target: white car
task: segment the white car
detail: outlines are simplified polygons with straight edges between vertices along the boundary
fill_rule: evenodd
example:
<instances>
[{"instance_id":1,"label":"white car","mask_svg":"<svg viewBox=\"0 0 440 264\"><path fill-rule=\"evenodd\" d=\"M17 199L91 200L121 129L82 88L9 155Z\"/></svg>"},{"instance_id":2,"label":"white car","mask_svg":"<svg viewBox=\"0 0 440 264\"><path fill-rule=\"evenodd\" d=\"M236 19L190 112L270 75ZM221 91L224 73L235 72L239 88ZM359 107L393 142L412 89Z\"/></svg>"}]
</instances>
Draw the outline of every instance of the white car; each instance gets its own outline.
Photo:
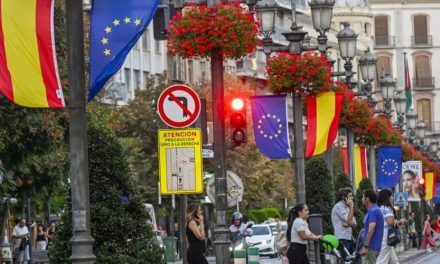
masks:
<instances>
[{"instance_id":1,"label":"white car","mask_svg":"<svg viewBox=\"0 0 440 264\"><path fill-rule=\"evenodd\" d=\"M272 231L274 237L278 234L277 227L278 224L281 231L286 231L287 229L287 222L273 222L269 224L270 227Z\"/></svg>"},{"instance_id":2,"label":"white car","mask_svg":"<svg viewBox=\"0 0 440 264\"><path fill-rule=\"evenodd\" d=\"M271 257L276 257L275 244L274 238L270 227L268 224L256 224L258 225L254 225L250 228L253 230L253 236L249 237L246 237L246 242L250 244L258 243L260 243L254 246L258 248L259 248L260 254L261 255L268 255Z\"/></svg>"}]
</instances>

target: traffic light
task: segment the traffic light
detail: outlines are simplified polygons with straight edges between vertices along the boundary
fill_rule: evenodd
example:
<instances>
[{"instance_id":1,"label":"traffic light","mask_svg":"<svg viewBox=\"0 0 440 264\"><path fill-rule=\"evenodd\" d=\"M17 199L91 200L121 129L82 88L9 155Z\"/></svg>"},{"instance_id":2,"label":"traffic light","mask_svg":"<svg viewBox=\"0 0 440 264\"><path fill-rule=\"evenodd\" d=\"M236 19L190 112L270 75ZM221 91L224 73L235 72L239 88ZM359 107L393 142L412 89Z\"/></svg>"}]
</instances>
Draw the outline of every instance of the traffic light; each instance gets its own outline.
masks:
<instances>
[{"instance_id":1,"label":"traffic light","mask_svg":"<svg viewBox=\"0 0 440 264\"><path fill-rule=\"evenodd\" d=\"M230 106L230 133L231 141L236 144L241 144L247 142L246 110L245 99L238 97L234 97L236 98L232 98Z\"/></svg>"},{"instance_id":2,"label":"traffic light","mask_svg":"<svg viewBox=\"0 0 440 264\"><path fill-rule=\"evenodd\" d=\"M425 187L424 184L425 186L425 179L424 178L420 178L418 182L419 184L419 188L421 189Z\"/></svg>"}]
</instances>

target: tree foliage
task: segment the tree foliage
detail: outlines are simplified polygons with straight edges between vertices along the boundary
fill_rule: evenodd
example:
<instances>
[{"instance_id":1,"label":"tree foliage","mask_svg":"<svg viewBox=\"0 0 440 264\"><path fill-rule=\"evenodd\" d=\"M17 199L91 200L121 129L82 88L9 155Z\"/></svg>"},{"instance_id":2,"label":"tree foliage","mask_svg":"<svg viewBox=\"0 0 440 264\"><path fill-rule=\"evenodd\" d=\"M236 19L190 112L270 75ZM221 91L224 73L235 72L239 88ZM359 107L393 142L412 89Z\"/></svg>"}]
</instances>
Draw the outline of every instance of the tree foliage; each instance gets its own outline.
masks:
<instances>
[{"instance_id":1,"label":"tree foliage","mask_svg":"<svg viewBox=\"0 0 440 264\"><path fill-rule=\"evenodd\" d=\"M306 187L306 200L311 214L321 214L323 217L323 228L324 234L333 234L333 228L331 220L331 211L334 204L334 189L333 182L324 160L318 157L313 157L306 162L305 173L306 177L305 181Z\"/></svg>"},{"instance_id":2,"label":"tree foliage","mask_svg":"<svg viewBox=\"0 0 440 264\"><path fill-rule=\"evenodd\" d=\"M94 122L93 117L89 123L88 135L89 141L90 196L91 210L91 233L95 240L94 245L94 253L97 258L97 263L162 263L162 251L154 241L151 226L146 223L149 217L133 180L123 151L115 134L99 125L99 121ZM50 251L51 263L71 263L69 259L71 252L70 240L72 227L71 204L69 203L54 239L54 244Z\"/></svg>"},{"instance_id":3,"label":"tree foliage","mask_svg":"<svg viewBox=\"0 0 440 264\"><path fill-rule=\"evenodd\" d=\"M335 197L335 201L339 201L340 197L339 198L338 192L340 189L348 187L352 188L352 184L349 178L345 173L346 172L342 172L340 173L334 177L334 183Z\"/></svg>"}]
</instances>

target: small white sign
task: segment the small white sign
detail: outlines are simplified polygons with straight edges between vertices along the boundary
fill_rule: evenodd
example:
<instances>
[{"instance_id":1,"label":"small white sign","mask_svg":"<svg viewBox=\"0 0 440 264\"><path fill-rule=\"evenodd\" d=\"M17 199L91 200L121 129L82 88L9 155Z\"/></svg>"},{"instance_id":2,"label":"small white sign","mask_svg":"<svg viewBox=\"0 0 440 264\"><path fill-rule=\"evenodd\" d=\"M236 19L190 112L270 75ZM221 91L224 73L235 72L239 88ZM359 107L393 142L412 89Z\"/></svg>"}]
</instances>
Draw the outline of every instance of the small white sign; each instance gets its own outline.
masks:
<instances>
[{"instance_id":1,"label":"small white sign","mask_svg":"<svg viewBox=\"0 0 440 264\"><path fill-rule=\"evenodd\" d=\"M214 151L210 149L202 149L202 157L205 158L214 158Z\"/></svg>"}]
</instances>

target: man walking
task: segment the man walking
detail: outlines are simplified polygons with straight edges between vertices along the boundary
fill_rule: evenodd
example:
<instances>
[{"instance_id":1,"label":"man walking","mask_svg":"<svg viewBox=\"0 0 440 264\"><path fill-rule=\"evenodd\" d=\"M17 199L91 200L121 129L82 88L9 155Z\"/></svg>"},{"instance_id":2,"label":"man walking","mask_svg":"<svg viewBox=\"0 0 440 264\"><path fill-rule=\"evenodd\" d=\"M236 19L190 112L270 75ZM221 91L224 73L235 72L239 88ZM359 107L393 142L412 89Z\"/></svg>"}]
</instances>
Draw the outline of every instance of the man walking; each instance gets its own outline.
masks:
<instances>
[{"instance_id":1,"label":"man walking","mask_svg":"<svg viewBox=\"0 0 440 264\"><path fill-rule=\"evenodd\" d=\"M377 193L373 190L366 190L363 194L362 201L363 205L368 209L368 211L364 218L363 245L362 250L361 248L360 253L363 257L363 264L375 264L381 248L384 226L384 218L379 208L376 203L377 201Z\"/></svg>"},{"instance_id":2,"label":"man walking","mask_svg":"<svg viewBox=\"0 0 440 264\"><path fill-rule=\"evenodd\" d=\"M334 234L340 243L340 249L341 255L344 260L346 259L347 255L343 249L344 246L351 254L354 250L354 243L352 237L352 226L356 225L356 221L354 217L354 209L353 194L351 188L347 187L348 188L341 188L338 192L339 202L335 204L332 210L331 215L331 219L334 229Z\"/></svg>"}]
</instances>

